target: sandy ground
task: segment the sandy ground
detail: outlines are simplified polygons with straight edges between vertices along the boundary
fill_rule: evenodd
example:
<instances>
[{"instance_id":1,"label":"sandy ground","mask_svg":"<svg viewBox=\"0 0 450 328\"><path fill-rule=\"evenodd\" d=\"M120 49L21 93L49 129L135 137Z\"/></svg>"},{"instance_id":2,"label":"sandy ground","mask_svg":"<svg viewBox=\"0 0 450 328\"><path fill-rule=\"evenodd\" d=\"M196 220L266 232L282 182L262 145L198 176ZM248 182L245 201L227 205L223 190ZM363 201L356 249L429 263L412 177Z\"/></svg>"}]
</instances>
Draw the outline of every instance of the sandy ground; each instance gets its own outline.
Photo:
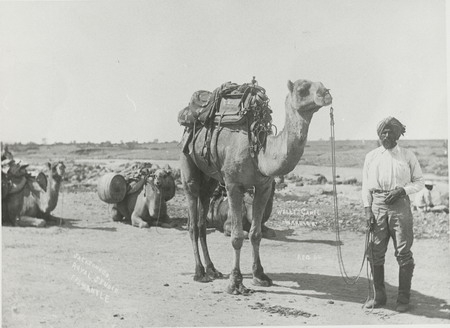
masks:
<instances>
[{"instance_id":1,"label":"sandy ground","mask_svg":"<svg viewBox=\"0 0 450 328\"><path fill-rule=\"evenodd\" d=\"M368 282L365 268L356 284L347 286L340 274L336 252L335 233L326 231L313 231L305 227L289 227L273 223L278 236L272 240L264 239L261 246L262 264L275 285L267 288L251 286L251 245L247 239L244 243L241 263L245 286L255 289L254 293L246 297L226 294L227 279L202 284L193 281L194 259L186 224L187 213L173 213L171 209L184 207L184 198L180 192L169 204L169 215L177 220L179 227L171 229L156 228L140 229L111 221L109 206L101 202L93 191L76 193L63 193L54 214L64 218L64 222L43 229L2 227L2 295L3 327L136 327L159 326L256 326L382 324L450 324L450 264L448 236L437 239L416 239L413 250L417 265L413 280L412 312L400 314L394 311L398 283L397 279L398 269L391 244L388 250L386 280L388 303L386 308L366 311L361 308L368 294ZM341 233L343 256L347 273L354 276L358 273L362 258L364 243L364 234L347 231ZM230 239L210 228L208 236L210 252L216 268L227 276L231 270L232 250Z\"/></svg>"}]
</instances>

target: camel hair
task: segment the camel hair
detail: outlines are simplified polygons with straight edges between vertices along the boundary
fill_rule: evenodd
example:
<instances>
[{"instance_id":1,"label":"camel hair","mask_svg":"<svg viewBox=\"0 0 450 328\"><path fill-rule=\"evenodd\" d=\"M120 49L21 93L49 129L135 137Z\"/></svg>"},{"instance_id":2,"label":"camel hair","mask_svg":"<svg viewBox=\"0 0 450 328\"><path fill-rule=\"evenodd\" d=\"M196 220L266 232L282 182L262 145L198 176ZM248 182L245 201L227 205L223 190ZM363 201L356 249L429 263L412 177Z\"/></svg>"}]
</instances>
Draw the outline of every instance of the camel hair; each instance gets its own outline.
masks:
<instances>
[{"instance_id":1,"label":"camel hair","mask_svg":"<svg viewBox=\"0 0 450 328\"><path fill-rule=\"evenodd\" d=\"M272 286L272 281L264 272L260 258L260 244L262 236L261 225L264 210L270 195L274 177L286 174L293 170L298 163L304 151L309 126L314 113L324 106L330 105L332 101L331 95L321 82L313 82L306 80L298 80L294 82L288 81L288 93L285 103L285 126L282 132L275 136L269 135L264 149L261 149L257 156L253 158L249 148L249 143L246 126L220 127L213 130L211 149L210 164L201 155L207 129L201 129L189 147L189 154L181 152L180 163L182 181L188 203L189 217L189 231L194 251L195 263L194 281L207 282L224 276L214 266L209 254L206 237L206 218L210 198L218 181L224 184L227 190L231 221L231 243L234 250L233 265L226 291L231 294L247 294L251 291L243 285L240 267L240 251L244 240L243 225L243 196L245 190L254 187L253 216L249 236L252 246L253 264L252 269L254 286ZM199 238L202 247L206 270L200 258L198 243Z\"/></svg>"},{"instance_id":2,"label":"camel hair","mask_svg":"<svg viewBox=\"0 0 450 328\"><path fill-rule=\"evenodd\" d=\"M28 178L23 188L19 191L8 195L5 201L7 214L10 221L13 225L21 226L44 227L49 220L56 220L50 213L55 209L57 205L61 183L65 173L65 166L63 162L57 162L52 164L48 162L48 173L46 190L41 187L36 179Z\"/></svg>"}]
</instances>

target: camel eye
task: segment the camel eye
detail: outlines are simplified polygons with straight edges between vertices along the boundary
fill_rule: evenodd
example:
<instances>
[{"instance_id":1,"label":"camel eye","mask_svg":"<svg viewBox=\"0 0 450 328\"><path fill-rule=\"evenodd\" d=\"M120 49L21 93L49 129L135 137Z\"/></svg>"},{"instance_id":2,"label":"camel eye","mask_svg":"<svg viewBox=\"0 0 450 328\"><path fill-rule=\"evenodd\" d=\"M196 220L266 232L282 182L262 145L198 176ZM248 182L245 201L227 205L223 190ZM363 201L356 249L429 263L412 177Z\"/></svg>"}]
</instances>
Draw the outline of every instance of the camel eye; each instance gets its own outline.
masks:
<instances>
[{"instance_id":1,"label":"camel eye","mask_svg":"<svg viewBox=\"0 0 450 328\"><path fill-rule=\"evenodd\" d=\"M309 95L310 94L309 90L311 86L311 84L310 83L307 83L303 84L299 89L298 87L298 92L301 97L304 97Z\"/></svg>"}]
</instances>

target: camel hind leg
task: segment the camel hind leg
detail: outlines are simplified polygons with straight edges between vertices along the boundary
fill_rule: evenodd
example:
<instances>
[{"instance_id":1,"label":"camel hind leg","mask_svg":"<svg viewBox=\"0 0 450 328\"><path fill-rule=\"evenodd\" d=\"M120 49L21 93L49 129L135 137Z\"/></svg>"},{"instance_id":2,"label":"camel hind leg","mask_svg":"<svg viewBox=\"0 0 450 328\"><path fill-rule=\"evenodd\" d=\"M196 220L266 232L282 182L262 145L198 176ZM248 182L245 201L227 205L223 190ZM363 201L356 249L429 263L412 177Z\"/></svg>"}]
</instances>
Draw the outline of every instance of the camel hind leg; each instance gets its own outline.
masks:
<instances>
[{"instance_id":1,"label":"camel hind leg","mask_svg":"<svg viewBox=\"0 0 450 328\"><path fill-rule=\"evenodd\" d=\"M212 179L207 180L206 177L203 176L202 182L199 195L198 204L198 225L199 237L202 248L204 258L206 267L206 274L209 278L214 279L218 279L223 277L222 273L215 269L210 257L207 245L206 234L206 219L209 208L210 199L213 192L217 185L217 181Z\"/></svg>"},{"instance_id":2,"label":"camel hind leg","mask_svg":"<svg viewBox=\"0 0 450 328\"><path fill-rule=\"evenodd\" d=\"M206 195L204 195L205 191L202 191L202 198L201 193L202 187L205 187L206 180L202 172L197 168L195 164L187 155L183 153L180 160L182 176L182 181L188 204L189 232L190 237L194 253L195 263L195 269L194 280L200 282L207 282L211 281L211 277L206 272L200 257L200 254L198 242L200 238L202 246L206 264L213 277L215 270L209 255L206 239L206 221L207 207L205 207L205 201Z\"/></svg>"},{"instance_id":3,"label":"camel hind leg","mask_svg":"<svg viewBox=\"0 0 450 328\"><path fill-rule=\"evenodd\" d=\"M119 207L118 204L113 204L111 208L111 216L113 221L116 222L122 221L122 220L124 217L121 213L118 207Z\"/></svg>"}]
</instances>

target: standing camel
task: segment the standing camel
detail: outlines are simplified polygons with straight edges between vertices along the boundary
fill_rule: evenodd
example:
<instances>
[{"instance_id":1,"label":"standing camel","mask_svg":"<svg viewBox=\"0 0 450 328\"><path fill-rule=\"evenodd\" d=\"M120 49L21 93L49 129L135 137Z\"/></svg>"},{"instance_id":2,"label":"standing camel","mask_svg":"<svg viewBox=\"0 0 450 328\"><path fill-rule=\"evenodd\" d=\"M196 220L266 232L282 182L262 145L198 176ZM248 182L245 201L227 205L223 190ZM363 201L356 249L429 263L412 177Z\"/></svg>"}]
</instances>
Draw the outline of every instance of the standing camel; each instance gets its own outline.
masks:
<instances>
[{"instance_id":1,"label":"standing camel","mask_svg":"<svg viewBox=\"0 0 450 328\"><path fill-rule=\"evenodd\" d=\"M270 196L274 177L287 174L295 168L303 153L307 138L308 130L313 114L323 107L331 104L332 98L329 92L322 83L298 79L295 83L288 81L289 92L286 98L285 106L286 116L284 129L279 135L267 137L266 146L253 158L250 149L246 126L216 127L210 140L217 140L211 144L210 164L201 155L206 129L202 128L189 148L189 154L182 152L180 159L182 179L189 207L189 231L194 251L195 265L194 281L206 282L223 275L215 269L208 252L206 237L206 218L210 197L218 181L225 184L228 196L231 220L231 242L234 249L234 262L227 289L229 294L247 294L251 291L243 285L240 267L240 251L244 240L243 225L243 196L245 190L254 186L253 217L249 235L253 250L253 284L259 286L272 286L272 281L264 272L260 258L260 242L262 237L261 224L264 210ZM200 238L207 271L200 260L198 243Z\"/></svg>"},{"instance_id":2,"label":"standing camel","mask_svg":"<svg viewBox=\"0 0 450 328\"><path fill-rule=\"evenodd\" d=\"M47 220L52 220L51 212L55 209L58 201L59 191L63 177L65 173L65 165L61 161L53 164L48 163L48 172L47 182L43 185L39 183L36 179L28 178L22 189L8 194L4 202L9 220L16 226L25 226L44 227Z\"/></svg>"}]
</instances>

